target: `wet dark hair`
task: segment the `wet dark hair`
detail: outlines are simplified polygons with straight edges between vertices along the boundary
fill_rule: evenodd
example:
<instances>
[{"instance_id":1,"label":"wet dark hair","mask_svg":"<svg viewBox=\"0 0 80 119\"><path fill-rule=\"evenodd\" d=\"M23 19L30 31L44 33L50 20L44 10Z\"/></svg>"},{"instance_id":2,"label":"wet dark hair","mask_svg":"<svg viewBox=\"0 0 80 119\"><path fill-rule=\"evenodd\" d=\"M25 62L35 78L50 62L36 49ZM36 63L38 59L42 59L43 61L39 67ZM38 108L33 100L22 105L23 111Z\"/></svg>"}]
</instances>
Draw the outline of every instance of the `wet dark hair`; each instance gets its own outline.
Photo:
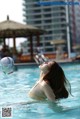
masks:
<instances>
[{"instance_id":1,"label":"wet dark hair","mask_svg":"<svg viewBox=\"0 0 80 119\"><path fill-rule=\"evenodd\" d=\"M44 80L49 83L49 84L53 91L56 97L56 99L65 98L66 98L70 95L68 94L71 93L71 86L69 82L66 78L63 70L59 64L55 62L54 61L50 69L50 71L43 77L43 81Z\"/></svg>"}]
</instances>

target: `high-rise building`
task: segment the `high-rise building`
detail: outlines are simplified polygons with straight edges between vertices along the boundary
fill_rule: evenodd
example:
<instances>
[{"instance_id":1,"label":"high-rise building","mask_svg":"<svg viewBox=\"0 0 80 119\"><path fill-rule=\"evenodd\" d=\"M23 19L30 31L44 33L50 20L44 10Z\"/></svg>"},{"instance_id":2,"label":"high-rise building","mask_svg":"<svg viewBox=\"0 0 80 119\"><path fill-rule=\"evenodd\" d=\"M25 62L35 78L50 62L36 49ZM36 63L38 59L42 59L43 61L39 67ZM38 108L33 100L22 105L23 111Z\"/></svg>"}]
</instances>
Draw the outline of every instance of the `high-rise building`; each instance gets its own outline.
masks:
<instances>
[{"instance_id":1,"label":"high-rise building","mask_svg":"<svg viewBox=\"0 0 80 119\"><path fill-rule=\"evenodd\" d=\"M64 51L70 53L72 49L71 46L75 45L79 40L80 34L80 29L79 25L80 17L80 6L78 5L62 5L64 4L58 5L54 5L52 4L54 2L58 2L58 1L62 2L66 1L67 2L75 2L72 0L23 0L23 11L24 21L26 24L30 24L45 30L48 32L40 37L40 46L44 48L44 52L47 53L54 53L56 49L54 44L53 46L50 42L53 40L65 40L66 43L64 45L63 43ZM34 44L34 50L36 47L36 42L35 37L33 42ZM43 4L44 5L39 4L42 2L43 3L47 2L47 4L47 5ZM77 2L80 0L74 0ZM48 3L52 3L51 4L48 4Z\"/></svg>"},{"instance_id":2,"label":"high-rise building","mask_svg":"<svg viewBox=\"0 0 80 119\"><path fill-rule=\"evenodd\" d=\"M78 43L80 43L80 39L79 41L80 35L80 5L73 5L69 5L69 21L70 31L71 35L70 33L71 37L72 46L74 46ZM67 0L70 2L71 1L72 2L79 3L80 4L80 0L74 0L76 1L72 0Z\"/></svg>"}]
</instances>

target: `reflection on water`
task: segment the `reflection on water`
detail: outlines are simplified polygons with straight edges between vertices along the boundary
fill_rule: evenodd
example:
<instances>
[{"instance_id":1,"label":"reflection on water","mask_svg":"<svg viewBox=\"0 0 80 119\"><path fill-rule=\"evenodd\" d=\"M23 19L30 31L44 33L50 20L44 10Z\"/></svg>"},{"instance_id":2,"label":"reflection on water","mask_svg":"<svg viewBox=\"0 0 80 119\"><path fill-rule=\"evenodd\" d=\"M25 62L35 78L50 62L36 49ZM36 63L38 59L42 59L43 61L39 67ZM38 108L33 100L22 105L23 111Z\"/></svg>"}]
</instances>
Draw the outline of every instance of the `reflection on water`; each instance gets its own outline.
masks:
<instances>
[{"instance_id":1,"label":"reflection on water","mask_svg":"<svg viewBox=\"0 0 80 119\"><path fill-rule=\"evenodd\" d=\"M72 94L74 97L71 96L67 99L60 100L60 101L56 103L48 102L41 102L35 101L35 102L28 97L28 93L30 89L34 84L37 80L39 76L39 71L38 67L29 67L24 69L19 69L15 72L13 74L6 76L2 74L4 73L0 73L0 110L2 107L6 107L11 106L13 109L13 115L12 119L26 119L26 117L30 119L50 119L64 119L62 118L69 119L80 119L79 115L80 111L80 72L79 67L80 69L80 64L76 64L74 68L74 65L64 65L62 66L65 72L65 73L71 84L72 90Z\"/></svg>"}]
</instances>

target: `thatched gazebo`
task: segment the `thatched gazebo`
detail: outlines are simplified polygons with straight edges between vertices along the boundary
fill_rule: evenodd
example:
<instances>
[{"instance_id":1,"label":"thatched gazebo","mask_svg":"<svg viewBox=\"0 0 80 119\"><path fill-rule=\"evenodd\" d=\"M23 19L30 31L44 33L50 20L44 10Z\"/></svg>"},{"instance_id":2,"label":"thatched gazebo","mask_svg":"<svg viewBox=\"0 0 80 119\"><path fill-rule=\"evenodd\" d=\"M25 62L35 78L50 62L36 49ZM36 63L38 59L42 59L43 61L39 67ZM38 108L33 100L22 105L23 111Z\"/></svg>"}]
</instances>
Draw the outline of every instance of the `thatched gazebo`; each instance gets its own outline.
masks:
<instances>
[{"instance_id":1,"label":"thatched gazebo","mask_svg":"<svg viewBox=\"0 0 80 119\"><path fill-rule=\"evenodd\" d=\"M29 37L30 43L31 55L31 59L33 59L33 46L32 37L35 36L36 36L37 44L38 47L39 45L39 39L40 41L39 36L44 33L45 33L45 31L36 27L35 27L31 25L27 25L20 23L10 20L9 21L9 16L7 16L7 20L6 20L2 22L0 22L0 38L3 38L4 43L4 47L6 44L5 43L5 39L8 38L13 38L13 44L14 54L16 51L16 38L23 37L27 38L28 37Z\"/></svg>"}]
</instances>

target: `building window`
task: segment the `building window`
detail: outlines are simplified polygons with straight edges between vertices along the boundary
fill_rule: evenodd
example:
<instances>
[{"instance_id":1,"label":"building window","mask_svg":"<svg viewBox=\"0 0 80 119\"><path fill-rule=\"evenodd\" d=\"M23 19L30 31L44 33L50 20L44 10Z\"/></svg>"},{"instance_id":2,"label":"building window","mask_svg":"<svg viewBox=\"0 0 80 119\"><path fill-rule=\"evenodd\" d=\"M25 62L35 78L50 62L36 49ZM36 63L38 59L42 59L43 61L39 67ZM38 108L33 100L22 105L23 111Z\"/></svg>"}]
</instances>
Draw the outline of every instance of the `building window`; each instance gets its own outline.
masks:
<instances>
[{"instance_id":1,"label":"building window","mask_svg":"<svg viewBox=\"0 0 80 119\"><path fill-rule=\"evenodd\" d=\"M36 19L37 18L41 18L41 15L35 15L34 18Z\"/></svg>"},{"instance_id":2,"label":"building window","mask_svg":"<svg viewBox=\"0 0 80 119\"><path fill-rule=\"evenodd\" d=\"M35 10L33 10L33 13L40 13L42 11L39 9Z\"/></svg>"},{"instance_id":3,"label":"building window","mask_svg":"<svg viewBox=\"0 0 80 119\"><path fill-rule=\"evenodd\" d=\"M34 21L35 24L41 24L41 21Z\"/></svg>"},{"instance_id":4,"label":"building window","mask_svg":"<svg viewBox=\"0 0 80 119\"><path fill-rule=\"evenodd\" d=\"M44 14L44 17L51 17L51 14Z\"/></svg>"},{"instance_id":5,"label":"building window","mask_svg":"<svg viewBox=\"0 0 80 119\"><path fill-rule=\"evenodd\" d=\"M48 52L53 52L53 48L45 48L45 51Z\"/></svg>"},{"instance_id":6,"label":"building window","mask_svg":"<svg viewBox=\"0 0 80 119\"><path fill-rule=\"evenodd\" d=\"M50 46L50 42L47 42L46 44L45 42L45 46Z\"/></svg>"},{"instance_id":7,"label":"building window","mask_svg":"<svg viewBox=\"0 0 80 119\"><path fill-rule=\"evenodd\" d=\"M51 23L53 21L51 20L44 20L44 23Z\"/></svg>"},{"instance_id":8,"label":"building window","mask_svg":"<svg viewBox=\"0 0 80 119\"><path fill-rule=\"evenodd\" d=\"M52 10L50 8L46 8L45 7L44 12L50 12Z\"/></svg>"}]
</instances>

